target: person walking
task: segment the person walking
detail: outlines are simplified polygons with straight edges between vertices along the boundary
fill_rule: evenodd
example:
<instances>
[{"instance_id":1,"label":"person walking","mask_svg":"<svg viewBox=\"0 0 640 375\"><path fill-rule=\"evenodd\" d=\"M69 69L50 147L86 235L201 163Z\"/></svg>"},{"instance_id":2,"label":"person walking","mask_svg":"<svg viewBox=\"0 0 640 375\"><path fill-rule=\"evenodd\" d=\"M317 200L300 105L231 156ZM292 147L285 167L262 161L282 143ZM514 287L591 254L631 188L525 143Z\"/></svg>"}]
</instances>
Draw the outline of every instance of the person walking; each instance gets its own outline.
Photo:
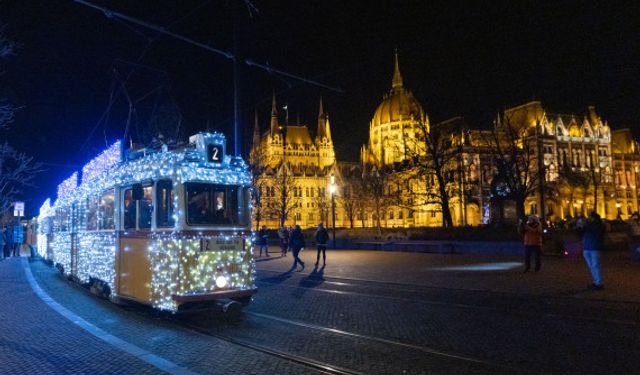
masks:
<instances>
[{"instance_id":1,"label":"person walking","mask_svg":"<svg viewBox=\"0 0 640 375\"><path fill-rule=\"evenodd\" d=\"M278 231L278 235L280 242L281 251L281 255L285 257L287 256L287 251L289 244L289 233L288 229L284 226L281 226Z\"/></svg>"},{"instance_id":2,"label":"person walking","mask_svg":"<svg viewBox=\"0 0 640 375\"><path fill-rule=\"evenodd\" d=\"M21 224L19 224L14 226L13 247L13 254L11 254L15 257L20 257L20 254L21 246L23 242L23 229Z\"/></svg>"},{"instance_id":3,"label":"person walking","mask_svg":"<svg viewBox=\"0 0 640 375\"><path fill-rule=\"evenodd\" d=\"M265 250L265 254L268 258L269 257L268 248L268 233L267 228L264 224L258 234L259 239L258 240L260 247L260 255L258 256L262 256L263 249Z\"/></svg>"},{"instance_id":4,"label":"person walking","mask_svg":"<svg viewBox=\"0 0 640 375\"><path fill-rule=\"evenodd\" d=\"M13 249L13 227L14 226L10 225L6 227L5 242L5 257L11 257Z\"/></svg>"},{"instance_id":5,"label":"person walking","mask_svg":"<svg viewBox=\"0 0 640 375\"><path fill-rule=\"evenodd\" d=\"M319 223L317 230L315 234L315 238L317 246L317 258L315 266L318 266L319 261L320 257L320 253L322 252L323 258L323 264L326 265L326 250L329 237L327 230L324 228L323 223Z\"/></svg>"},{"instance_id":6,"label":"person walking","mask_svg":"<svg viewBox=\"0 0 640 375\"><path fill-rule=\"evenodd\" d=\"M584 225L582 238L583 252L583 256L592 275L593 283L588 286L589 289L596 290L600 290L604 288L601 271L600 261L601 255L604 245L605 225L599 215L595 212L591 212Z\"/></svg>"},{"instance_id":7,"label":"person walking","mask_svg":"<svg viewBox=\"0 0 640 375\"><path fill-rule=\"evenodd\" d=\"M0 250L1 254L0 260L4 260L5 256L5 250L4 252L5 242L5 231L4 227L0 227Z\"/></svg>"},{"instance_id":8,"label":"person walking","mask_svg":"<svg viewBox=\"0 0 640 375\"><path fill-rule=\"evenodd\" d=\"M294 229L294 226L290 226L287 228L288 234L288 240L289 238L288 247L288 251L292 252L291 240Z\"/></svg>"},{"instance_id":9,"label":"person walking","mask_svg":"<svg viewBox=\"0 0 640 375\"><path fill-rule=\"evenodd\" d=\"M292 266L291 271L297 268L298 262L302 267L300 271L304 270L305 266L304 262L301 261L299 257L299 253L304 246L305 246L305 242L303 234L299 225L295 225L290 238L290 244L294 258L294 262Z\"/></svg>"},{"instance_id":10,"label":"person walking","mask_svg":"<svg viewBox=\"0 0 640 375\"><path fill-rule=\"evenodd\" d=\"M540 258L541 258L542 236L542 227L536 215L530 215L527 220L526 224L521 221L519 229L520 233L523 235L523 239L525 250L525 267L524 272L530 271L531 259L532 254L535 261L535 272L539 271L541 267L541 263Z\"/></svg>"}]
</instances>

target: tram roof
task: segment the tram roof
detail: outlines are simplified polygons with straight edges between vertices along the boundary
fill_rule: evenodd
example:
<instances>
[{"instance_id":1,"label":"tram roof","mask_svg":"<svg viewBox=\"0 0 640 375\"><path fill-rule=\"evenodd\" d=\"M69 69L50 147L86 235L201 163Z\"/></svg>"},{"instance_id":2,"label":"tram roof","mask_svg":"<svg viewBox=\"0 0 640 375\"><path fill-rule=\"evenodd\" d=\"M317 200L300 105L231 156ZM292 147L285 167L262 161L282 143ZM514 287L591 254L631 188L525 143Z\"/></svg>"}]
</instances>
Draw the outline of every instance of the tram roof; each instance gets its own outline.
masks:
<instances>
[{"instance_id":1,"label":"tram roof","mask_svg":"<svg viewBox=\"0 0 640 375\"><path fill-rule=\"evenodd\" d=\"M120 141L116 142L82 168L81 183L79 183L78 172L75 172L58 186L58 196L52 206L65 205L81 197L100 193L114 187L141 182L163 179L170 179L176 182L199 181L227 185L251 186L250 175L246 164L242 158L229 156L225 153L226 139L222 133L200 133L190 137L190 144L170 150L166 144L158 148L147 148L135 150L124 150ZM221 146L224 154L219 163L209 162L207 156L207 145Z\"/></svg>"}]
</instances>

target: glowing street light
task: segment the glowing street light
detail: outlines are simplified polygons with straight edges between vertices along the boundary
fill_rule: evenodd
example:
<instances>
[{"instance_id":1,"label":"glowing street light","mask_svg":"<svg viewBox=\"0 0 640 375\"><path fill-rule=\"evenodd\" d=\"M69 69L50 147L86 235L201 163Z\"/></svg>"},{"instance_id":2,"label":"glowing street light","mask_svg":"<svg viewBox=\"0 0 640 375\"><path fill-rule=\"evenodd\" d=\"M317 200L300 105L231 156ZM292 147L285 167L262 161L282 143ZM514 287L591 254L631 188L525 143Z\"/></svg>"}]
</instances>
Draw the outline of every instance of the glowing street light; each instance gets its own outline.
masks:
<instances>
[{"instance_id":1,"label":"glowing street light","mask_svg":"<svg viewBox=\"0 0 640 375\"><path fill-rule=\"evenodd\" d=\"M332 204L332 220L333 224L332 225L333 246L334 250L336 248L335 235L335 225L336 221L335 216L335 194L336 190L335 179L334 175L332 174L330 178L330 184L329 189L331 194Z\"/></svg>"}]
</instances>

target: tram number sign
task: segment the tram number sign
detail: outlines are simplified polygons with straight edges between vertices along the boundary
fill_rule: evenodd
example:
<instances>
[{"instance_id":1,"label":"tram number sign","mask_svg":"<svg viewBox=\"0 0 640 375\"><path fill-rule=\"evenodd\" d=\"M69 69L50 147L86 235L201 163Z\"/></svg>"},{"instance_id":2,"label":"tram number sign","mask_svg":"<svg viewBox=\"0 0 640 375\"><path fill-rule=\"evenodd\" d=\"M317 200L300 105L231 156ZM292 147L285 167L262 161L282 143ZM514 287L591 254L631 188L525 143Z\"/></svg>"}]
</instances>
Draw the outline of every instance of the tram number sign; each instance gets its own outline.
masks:
<instances>
[{"instance_id":1,"label":"tram number sign","mask_svg":"<svg viewBox=\"0 0 640 375\"><path fill-rule=\"evenodd\" d=\"M229 239L219 238L212 238L208 239L201 239L201 251L241 251L243 248L243 240L240 238L233 238Z\"/></svg>"},{"instance_id":2,"label":"tram number sign","mask_svg":"<svg viewBox=\"0 0 640 375\"><path fill-rule=\"evenodd\" d=\"M224 153L223 145L209 144L207 148L207 161L210 163L223 163Z\"/></svg>"}]
</instances>

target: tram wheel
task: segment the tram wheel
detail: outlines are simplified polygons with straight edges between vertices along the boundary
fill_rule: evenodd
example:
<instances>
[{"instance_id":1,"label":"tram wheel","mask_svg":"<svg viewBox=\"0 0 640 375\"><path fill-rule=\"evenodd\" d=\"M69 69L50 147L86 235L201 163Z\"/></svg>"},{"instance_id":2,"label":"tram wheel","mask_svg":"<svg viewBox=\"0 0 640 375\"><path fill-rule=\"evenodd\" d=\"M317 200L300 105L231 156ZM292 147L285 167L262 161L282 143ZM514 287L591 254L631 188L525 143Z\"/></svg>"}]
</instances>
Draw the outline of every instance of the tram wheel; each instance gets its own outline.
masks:
<instances>
[{"instance_id":1,"label":"tram wheel","mask_svg":"<svg viewBox=\"0 0 640 375\"><path fill-rule=\"evenodd\" d=\"M251 302L252 301L252 297L250 296L246 296L248 297L244 297L235 299L233 300L239 303L244 307L248 306Z\"/></svg>"}]
</instances>

